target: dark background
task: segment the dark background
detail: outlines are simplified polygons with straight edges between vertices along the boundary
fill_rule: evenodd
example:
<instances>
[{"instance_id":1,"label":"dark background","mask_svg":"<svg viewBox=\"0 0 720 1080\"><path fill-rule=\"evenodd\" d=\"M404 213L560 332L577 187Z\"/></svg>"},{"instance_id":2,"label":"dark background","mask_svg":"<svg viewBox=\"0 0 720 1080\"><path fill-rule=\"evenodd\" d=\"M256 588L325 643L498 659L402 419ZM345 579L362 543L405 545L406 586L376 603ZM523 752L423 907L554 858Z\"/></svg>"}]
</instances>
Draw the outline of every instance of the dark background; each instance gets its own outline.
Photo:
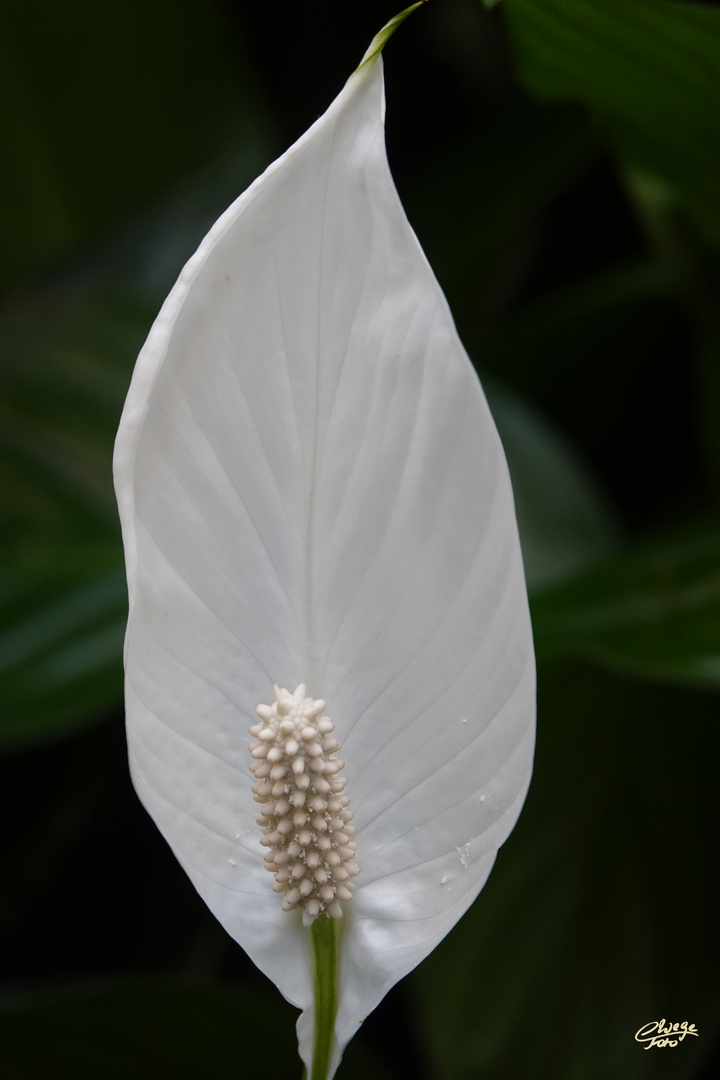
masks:
<instances>
[{"instance_id":1,"label":"dark background","mask_svg":"<svg viewBox=\"0 0 720 1080\"><path fill-rule=\"evenodd\" d=\"M432 0L397 32L385 51L388 154L402 201L451 304L461 336L487 388L513 474L539 660L539 737L535 778L525 811L478 902L435 953L387 997L349 1048L339 1074L436 1080L513 1080L542 1071L557 1078L710 1078L718 1065L717 789L720 622L718 246L720 241L720 15L714 6L660 0L506 0L489 13L475 0ZM258 5L217 0L5 3L0 40L0 230L0 546L0 793L5 874L0 912L0 1079L28 1080L299 1075L291 1010L206 911L132 792L124 756L121 656L125 604L121 546L110 478L112 443L135 356L167 290L217 214L324 111L394 8L386 2ZM697 1024L699 1039L647 1053L633 1039L640 1026L663 1017Z\"/></svg>"}]
</instances>

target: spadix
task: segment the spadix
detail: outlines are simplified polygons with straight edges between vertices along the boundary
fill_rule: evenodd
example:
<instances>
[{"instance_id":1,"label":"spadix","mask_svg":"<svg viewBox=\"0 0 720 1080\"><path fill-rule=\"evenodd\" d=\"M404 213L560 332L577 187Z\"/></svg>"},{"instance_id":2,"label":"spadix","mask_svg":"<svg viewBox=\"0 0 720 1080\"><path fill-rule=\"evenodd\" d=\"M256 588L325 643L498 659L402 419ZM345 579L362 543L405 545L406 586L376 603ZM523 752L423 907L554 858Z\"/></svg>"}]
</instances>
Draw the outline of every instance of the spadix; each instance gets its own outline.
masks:
<instances>
[{"instance_id":1,"label":"spadix","mask_svg":"<svg viewBox=\"0 0 720 1080\"><path fill-rule=\"evenodd\" d=\"M342 918L343 913L340 901L350 901L354 887L351 879L360 871L354 860L357 844L351 839L355 832L346 789L346 779L339 774L345 763L335 756L340 744L332 734L336 727L330 717L321 715L327 702L305 697L306 687L301 683L292 694L275 685L275 702L270 706L262 704L255 709L262 722L249 729L260 740L250 747L256 781L252 790L262 809L257 821L264 833L261 843L271 849L265 857L266 868L275 874L274 890L285 895L283 911L302 908L304 926L321 916Z\"/></svg>"}]
</instances>

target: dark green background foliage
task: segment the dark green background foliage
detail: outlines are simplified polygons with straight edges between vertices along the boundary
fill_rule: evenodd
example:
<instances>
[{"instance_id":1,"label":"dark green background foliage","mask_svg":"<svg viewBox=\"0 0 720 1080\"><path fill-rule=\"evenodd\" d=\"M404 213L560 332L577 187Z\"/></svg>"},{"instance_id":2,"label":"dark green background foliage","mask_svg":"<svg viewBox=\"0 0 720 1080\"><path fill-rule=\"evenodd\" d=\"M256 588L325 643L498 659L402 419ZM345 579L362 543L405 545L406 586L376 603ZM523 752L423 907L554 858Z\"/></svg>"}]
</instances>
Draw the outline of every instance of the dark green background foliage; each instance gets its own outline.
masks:
<instances>
[{"instance_id":1,"label":"dark green background foliage","mask_svg":"<svg viewBox=\"0 0 720 1080\"><path fill-rule=\"evenodd\" d=\"M389 995L348 1050L340 1076L433 1080L513 1080L541 1074L561 1080L686 1080L716 1076L720 1010L717 859L720 638L720 9L674 0L525 0L433 0L406 23L387 49L388 147L400 193L487 388L511 463L540 663L537 769L525 811L478 902L432 956ZM6 831L1 919L0 1077L4 1080L161 1080L299 1076L291 1009L215 924L136 801L126 771L122 722L121 649L125 608L122 556L110 477L112 442L136 353L169 286L215 216L326 108L380 26L403 5L384 0L352 5L323 0L267 5L215 0L8 1L3 6L0 46L0 213L0 548L0 794ZM645 1051L633 1038L642 1024L661 1018L695 1023L701 1034L671 1049Z\"/></svg>"}]
</instances>

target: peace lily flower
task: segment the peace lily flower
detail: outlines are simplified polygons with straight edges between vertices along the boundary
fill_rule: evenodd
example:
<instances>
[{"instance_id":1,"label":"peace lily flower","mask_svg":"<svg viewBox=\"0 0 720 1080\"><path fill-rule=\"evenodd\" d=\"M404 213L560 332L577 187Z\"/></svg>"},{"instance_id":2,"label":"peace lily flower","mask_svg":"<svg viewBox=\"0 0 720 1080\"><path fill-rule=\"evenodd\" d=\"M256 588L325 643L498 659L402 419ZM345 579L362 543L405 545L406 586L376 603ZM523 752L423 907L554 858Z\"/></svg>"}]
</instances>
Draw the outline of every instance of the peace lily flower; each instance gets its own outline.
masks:
<instances>
[{"instance_id":1,"label":"peace lily flower","mask_svg":"<svg viewBox=\"0 0 720 1080\"><path fill-rule=\"evenodd\" d=\"M534 673L531 634L511 489L504 456L478 380L457 336L447 304L405 217L390 175L384 148L382 47L406 11L383 30L328 111L221 216L186 267L166 301L139 356L118 434L114 468L126 553L130 606L125 655L127 729L132 776L138 794L211 911L290 1002L299 1007L298 1046L312 1080L331 1078L357 1026L391 987L432 950L475 899L518 815L529 783L534 732Z\"/></svg>"}]
</instances>

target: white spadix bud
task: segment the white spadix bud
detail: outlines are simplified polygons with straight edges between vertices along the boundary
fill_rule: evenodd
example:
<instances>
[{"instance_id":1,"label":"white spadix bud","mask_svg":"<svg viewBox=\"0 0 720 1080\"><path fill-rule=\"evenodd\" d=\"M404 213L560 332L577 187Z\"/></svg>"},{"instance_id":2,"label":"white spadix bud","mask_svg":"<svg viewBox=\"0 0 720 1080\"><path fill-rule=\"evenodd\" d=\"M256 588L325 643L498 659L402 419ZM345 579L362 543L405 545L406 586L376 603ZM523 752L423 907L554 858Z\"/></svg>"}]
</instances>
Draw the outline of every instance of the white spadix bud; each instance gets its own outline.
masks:
<instances>
[{"instance_id":1,"label":"white spadix bud","mask_svg":"<svg viewBox=\"0 0 720 1080\"><path fill-rule=\"evenodd\" d=\"M344 809L341 818L337 812L350 803L345 791L346 778L338 777L330 784L322 778L323 772L335 776L344 765L332 755L341 748L337 738L327 738L334 725L328 716L319 716L327 706L325 700L306 698L306 685L300 684L293 694L275 685L275 702L271 705L258 705L255 712L264 722L263 730L250 729L261 741L249 747L253 760L250 768L258 780L253 786L254 797L263 804L258 823L263 829L262 845L271 848L266 857L266 867L275 874L274 891L285 894L282 910L289 911L297 907L303 908L303 922L308 925L323 912L329 917L340 918L343 913L338 900L350 900L352 893L347 883L360 871L354 862L355 850L349 847L351 811ZM266 780L268 763L272 764L269 775L276 783L270 787ZM331 789L335 797L328 802L326 796ZM312 814L299 809L304 804ZM286 866L292 857L293 861L289 871Z\"/></svg>"}]
</instances>

